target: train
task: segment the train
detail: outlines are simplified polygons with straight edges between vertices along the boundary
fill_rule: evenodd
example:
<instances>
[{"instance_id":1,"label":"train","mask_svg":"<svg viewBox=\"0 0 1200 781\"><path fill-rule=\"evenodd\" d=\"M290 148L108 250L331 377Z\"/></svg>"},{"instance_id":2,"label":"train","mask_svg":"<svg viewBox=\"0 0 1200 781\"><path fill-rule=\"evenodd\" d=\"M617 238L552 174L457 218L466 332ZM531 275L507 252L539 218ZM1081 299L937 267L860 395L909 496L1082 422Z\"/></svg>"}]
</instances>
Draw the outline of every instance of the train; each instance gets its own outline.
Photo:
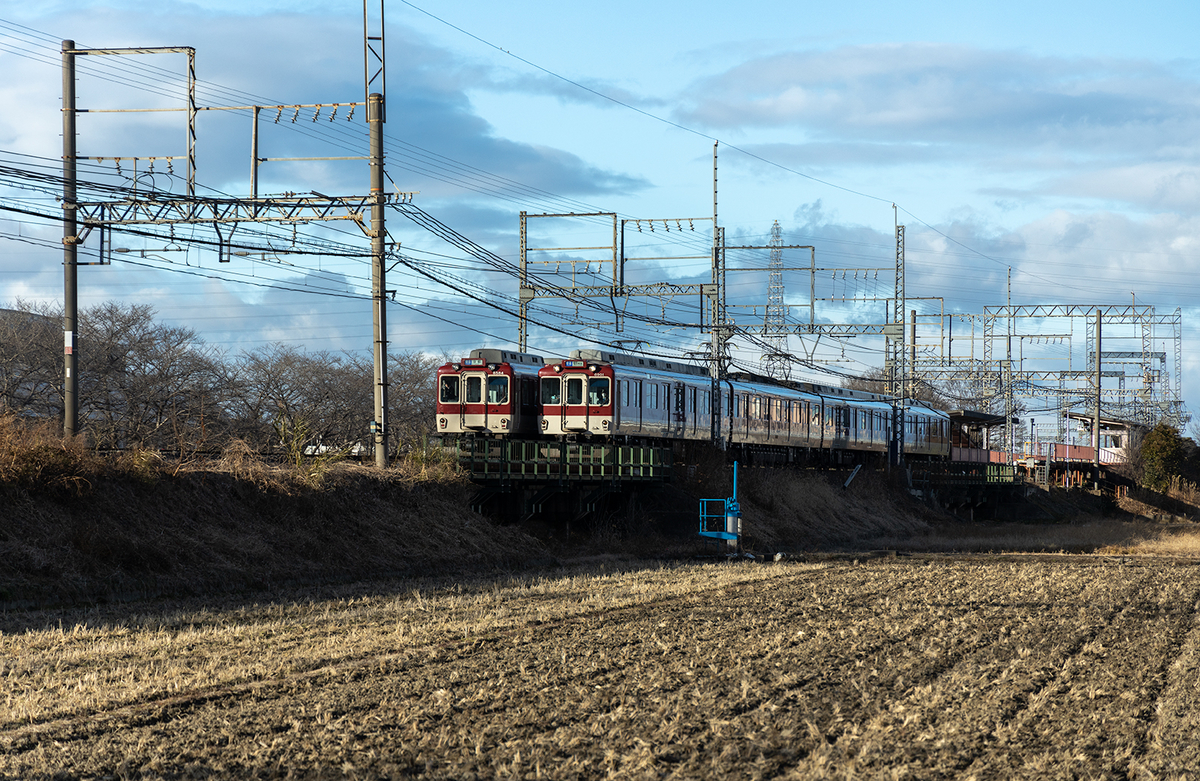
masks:
<instances>
[{"instance_id":1,"label":"train","mask_svg":"<svg viewBox=\"0 0 1200 781\"><path fill-rule=\"evenodd\" d=\"M719 442L754 461L847 464L884 459L891 443L893 404L878 394L810 383L786 383L739 373L715 383L705 368L683 362L594 349L574 349L568 358L547 361L542 356L483 348L438 369L437 431L442 434L498 437L567 439L636 444ZM949 417L945 412L908 401L903 410L904 456L911 459L948 460L951 454Z\"/></svg>"}]
</instances>

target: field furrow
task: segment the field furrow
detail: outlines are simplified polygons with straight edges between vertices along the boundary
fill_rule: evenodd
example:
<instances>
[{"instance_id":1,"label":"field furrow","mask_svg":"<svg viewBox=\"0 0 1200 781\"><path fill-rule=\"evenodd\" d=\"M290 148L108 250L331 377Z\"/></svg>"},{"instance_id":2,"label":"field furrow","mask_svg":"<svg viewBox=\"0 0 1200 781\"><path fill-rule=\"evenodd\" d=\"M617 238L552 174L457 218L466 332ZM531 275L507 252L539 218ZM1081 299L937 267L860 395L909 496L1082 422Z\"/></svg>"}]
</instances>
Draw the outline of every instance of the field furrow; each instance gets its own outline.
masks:
<instances>
[{"instance_id":1,"label":"field furrow","mask_svg":"<svg viewBox=\"0 0 1200 781\"><path fill-rule=\"evenodd\" d=\"M334 604L271 606L203 618L0 635L6 650L38 649L44 668L25 656L0 668L4 689L0 777L96 776L387 777L677 778L854 777L1169 776L1196 755L1190 741L1200 715L1195 684L1200 667L1200 575L1193 567L1106 565L1094 562L902 560L861 565L731 565L661 568L564 579L558 592L552 580L467 591L437 590ZM204 685L172 691L170 675L200 679L198 658L172 668L169 659L187 637L200 649L223 649L225 670ZM91 687L113 681L118 688L99 706ZM35 687L50 678L61 701L49 702ZM139 664L146 668L139 680L125 680Z\"/></svg>"}]
</instances>

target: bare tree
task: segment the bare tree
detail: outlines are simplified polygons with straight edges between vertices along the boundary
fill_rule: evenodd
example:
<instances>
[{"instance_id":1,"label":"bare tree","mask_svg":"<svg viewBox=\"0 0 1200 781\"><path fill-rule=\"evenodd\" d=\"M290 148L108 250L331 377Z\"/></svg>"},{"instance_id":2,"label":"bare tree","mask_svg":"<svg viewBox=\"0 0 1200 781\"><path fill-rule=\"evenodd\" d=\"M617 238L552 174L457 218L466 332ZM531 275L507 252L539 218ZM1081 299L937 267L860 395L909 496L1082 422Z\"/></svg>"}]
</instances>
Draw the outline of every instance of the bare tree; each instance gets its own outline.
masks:
<instances>
[{"instance_id":1,"label":"bare tree","mask_svg":"<svg viewBox=\"0 0 1200 781\"><path fill-rule=\"evenodd\" d=\"M374 417L373 366L371 356L359 353L304 352L290 345L274 344L242 355L237 369L242 381L234 414L241 436L261 447L271 444L282 430L295 431L301 425L306 432L305 446L337 448L366 447L370 440L370 424ZM415 352L389 355L389 413L392 445L431 430L435 410L433 391L438 360Z\"/></svg>"},{"instance_id":2,"label":"bare tree","mask_svg":"<svg viewBox=\"0 0 1200 781\"><path fill-rule=\"evenodd\" d=\"M108 303L83 310L80 319L80 416L99 447L125 447L135 444L169 450L202 447L206 440L217 439L227 428L231 378L225 368L222 354L204 343L192 329L156 323L151 306Z\"/></svg>"},{"instance_id":3,"label":"bare tree","mask_svg":"<svg viewBox=\"0 0 1200 781\"><path fill-rule=\"evenodd\" d=\"M53 305L17 299L12 309L0 309L0 408L22 416L41 418L53 418L61 415L63 406L63 354L61 330L62 309Z\"/></svg>"},{"instance_id":4,"label":"bare tree","mask_svg":"<svg viewBox=\"0 0 1200 781\"><path fill-rule=\"evenodd\" d=\"M389 389L389 409L392 433L392 448L402 448L405 443L433 432L436 412L435 386L437 369L444 361L438 357L416 352L390 354Z\"/></svg>"},{"instance_id":5,"label":"bare tree","mask_svg":"<svg viewBox=\"0 0 1200 781\"><path fill-rule=\"evenodd\" d=\"M229 437L240 437L261 450L277 447L285 437L293 448L327 447L337 449L368 445L374 412L372 358L366 353L307 352L293 346L279 343L244 353L232 360L200 339L192 329L157 323L153 307L109 302L80 312L80 421L98 447L121 448L137 445L170 451L221 447ZM62 344L59 332L61 308L18 301L15 310L0 310L0 408L33 417L52 418L62 415ZM439 358L415 352L389 355L389 399L390 443L397 449L432 430L435 411L434 384Z\"/></svg>"}]
</instances>

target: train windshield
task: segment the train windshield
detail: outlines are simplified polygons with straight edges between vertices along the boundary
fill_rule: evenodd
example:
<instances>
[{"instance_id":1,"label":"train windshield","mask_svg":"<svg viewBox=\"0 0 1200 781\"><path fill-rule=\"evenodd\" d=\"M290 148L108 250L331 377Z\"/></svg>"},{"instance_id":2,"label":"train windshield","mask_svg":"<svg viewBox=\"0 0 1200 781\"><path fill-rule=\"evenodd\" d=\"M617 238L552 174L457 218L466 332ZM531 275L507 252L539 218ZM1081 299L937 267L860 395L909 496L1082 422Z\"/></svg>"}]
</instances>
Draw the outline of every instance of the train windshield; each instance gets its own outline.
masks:
<instances>
[{"instance_id":1,"label":"train windshield","mask_svg":"<svg viewBox=\"0 0 1200 781\"><path fill-rule=\"evenodd\" d=\"M559 405L561 402L561 380L557 377L545 377L541 379L541 403L544 405Z\"/></svg>"},{"instance_id":2,"label":"train windshield","mask_svg":"<svg viewBox=\"0 0 1200 781\"><path fill-rule=\"evenodd\" d=\"M603 377L594 377L589 379L588 388L588 404L594 406L607 406L610 402L610 379Z\"/></svg>"},{"instance_id":3,"label":"train windshield","mask_svg":"<svg viewBox=\"0 0 1200 781\"><path fill-rule=\"evenodd\" d=\"M584 378L578 377L567 378L566 401L567 405L580 405L584 403Z\"/></svg>"},{"instance_id":4,"label":"train windshield","mask_svg":"<svg viewBox=\"0 0 1200 781\"><path fill-rule=\"evenodd\" d=\"M483 378L479 375L469 375L465 378L466 386L466 392L465 394L467 403L479 403L483 402L482 393Z\"/></svg>"},{"instance_id":5,"label":"train windshield","mask_svg":"<svg viewBox=\"0 0 1200 781\"><path fill-rule=\"evenodd\" d=\"M447 375L440 378L439 402L444 403L449 403L454 404L459 403L459 399L460 381L458 375Z\"/></svg>"},{"instance_id":6,"label":"train windshield","mask_svg":"<svg viewBox=\"0 0 1200 781\"><path fill-rule=\"evenodd\" d=\"M488 378L488 404L506 404L508 401L508 378L504 376L493 376Z\"/></svg>"}]
</instances>

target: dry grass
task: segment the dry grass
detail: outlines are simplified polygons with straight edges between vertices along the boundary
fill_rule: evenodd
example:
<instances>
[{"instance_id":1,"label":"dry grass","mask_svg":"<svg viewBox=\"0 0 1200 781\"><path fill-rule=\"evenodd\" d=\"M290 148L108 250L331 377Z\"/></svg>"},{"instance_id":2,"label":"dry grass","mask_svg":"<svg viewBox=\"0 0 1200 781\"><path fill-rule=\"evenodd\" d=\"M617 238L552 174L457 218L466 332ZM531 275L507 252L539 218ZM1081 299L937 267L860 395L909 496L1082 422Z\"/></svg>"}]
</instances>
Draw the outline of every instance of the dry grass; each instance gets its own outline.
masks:
<instances>
[{"instance_id":1,"label":"dry grass","mask_svg":"<svg viewBox=\"0 0 1200 781\"><path fill-rule=\"evenodd\" d=\"M82 437L67 441L57 432L54 424L47 422L32 423L19 420L14 414L0 414L0 487L8 485L30 488L68 489L77 492L85 490L92 480L105 471L106 463L89 451Z\"/></svg>"},{"instance_id":2,"label":"dry grass","mask_svg":"<svg viewBox=\"0 0 1200 781\"><path fill-rule=\"evenodd\" d=\"M744 488L740 487L744 531L750 544L761 550L786 551L844 544L885 535L902 538L928 530L931 513L888 482L886 475L870 471L861 472L847 489L842 487L846 476L835 473L781 473L777 470L745 470Z\"/></svg>"},{"instance_id":3,"label":"dry grass","mask_svg":"<svg viewBox=\"0 0 1200 781\"><path fill-rule=\"evenodd\" d=\"M176 604L138 615L103 612L8 616L0 644L0 777L295 777L800 778L1069 777L1184 778L1199 762L1200 568L1086 557L961 560L917 557L873 564L668 566L563 572L552 576L373 588L356 593L247 606Z\"/></svg>"},{"instance_id":4,"label":"dry grass","mask_svg":"<svg viewBox=\"0 0 1200 781\"><path fill-rule=\"evenodd\" d=\"M466 500L474 489L452 465L433 459L407 458L384 471L348 463L323 464L318 471L265 463L240 442L231 445L217 462L170 463L152 451L128 451L115 458L99 458L82 447L66 446L47 433L11 424L0 429L7 437L8 471L0 484L5 516L0 533L0 604L65 603L228 590L264 590L279 584L336 581L376 576L522 568L549 560L543 546L518 529L494 526L468 510ZM46 465L64 464L56 473Z\"/></svg>"}]
</instances>

